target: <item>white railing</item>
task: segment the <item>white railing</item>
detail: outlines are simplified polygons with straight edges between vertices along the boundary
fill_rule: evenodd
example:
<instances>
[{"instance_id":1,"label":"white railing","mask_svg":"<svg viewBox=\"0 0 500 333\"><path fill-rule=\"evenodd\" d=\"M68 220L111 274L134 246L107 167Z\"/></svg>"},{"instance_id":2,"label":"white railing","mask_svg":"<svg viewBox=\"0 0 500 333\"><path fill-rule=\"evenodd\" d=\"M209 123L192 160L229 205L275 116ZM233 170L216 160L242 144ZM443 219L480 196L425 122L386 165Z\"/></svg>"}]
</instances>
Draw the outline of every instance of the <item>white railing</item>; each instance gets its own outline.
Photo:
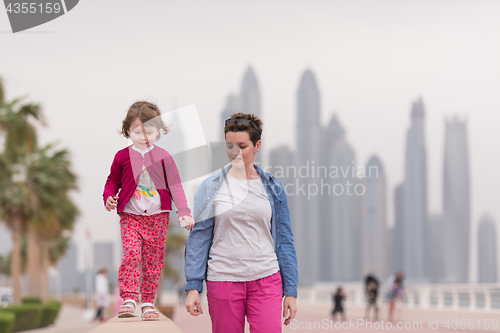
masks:
<instances>
[{"instance_id":1,"label":"white railing","mask_svg":"<svg viewBox=\"0 0 500 333\"><path fill-rule=\"evenodd\" d=\"M407 308L427 309L465 310L476 311L500 311L500 284L429 284L427 285L406 285L403 306ZM304 305L332 305L332 294L340 285L348 297L344 303L348 306L362 307L366 305L366 298L362 283L346 282L348 283L323 284L319 284L312 287L299 287L297 302ZM378 301L385 304L386 298L387 290L382 287L379 291Z\"/></svg>"}]
</instances>

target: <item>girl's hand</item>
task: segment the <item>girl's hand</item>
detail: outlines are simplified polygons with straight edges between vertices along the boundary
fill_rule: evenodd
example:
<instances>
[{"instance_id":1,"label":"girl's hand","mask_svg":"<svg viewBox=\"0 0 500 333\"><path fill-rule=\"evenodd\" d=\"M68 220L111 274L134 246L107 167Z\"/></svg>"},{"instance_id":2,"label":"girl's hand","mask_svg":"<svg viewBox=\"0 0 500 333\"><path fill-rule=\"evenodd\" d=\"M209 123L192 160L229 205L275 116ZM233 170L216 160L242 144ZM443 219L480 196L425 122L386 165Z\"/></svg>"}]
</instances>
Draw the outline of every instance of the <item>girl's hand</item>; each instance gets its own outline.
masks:
<instances>
[{"instance_id":1,"label":"girl's hand","mask_svg":"<svg viewBox=\"0 0 500 333\"><path fill-rule=\"evenodd\" d=\"M179 225L183 226L182 221L183 219L185 223L184 229L189 230L193 229L195 223L193 218L189 216L179 216Z\"/></svg>"},{"instance_id":2,"label":"girl's hand","mask_svg":"<svg viewBox=\"0 0 500 333\"><path fill-rule=\"evenodd\" d=\"M296 301L296 297L290 296L285 296L284 302L283 305L283 317L287 316L288 309L290 312L289 317L285 319L284 325L287 326L293 318L294 320L297 310Z\"/></svg>"},{"instance_id":3,"label":"girl's hand","mask_svg":"<svg viewBox=\"0 0 500 333\"><path fill-rule=\"evenodd\" d=\"M105 207L107 211L110 211L115 209L117 205L117 201L119 197L117 196L111 197L113 196L109 196L106 201Z\"/></svg>"},{"instance_id":4,"label":"girl's hand","mask_svg":"<svg viewBox=\"0 0 500 333\"><path fill-rule=\"evenodd\" d=\"M185 305L187 310L191 315L196 316L203 314L202 308L201 307L200 298L199 294L197 290L192 289L188 291L188 296L187 296ZM195 308L196 305L196 310Z\"/></svg>"}]
</instances>

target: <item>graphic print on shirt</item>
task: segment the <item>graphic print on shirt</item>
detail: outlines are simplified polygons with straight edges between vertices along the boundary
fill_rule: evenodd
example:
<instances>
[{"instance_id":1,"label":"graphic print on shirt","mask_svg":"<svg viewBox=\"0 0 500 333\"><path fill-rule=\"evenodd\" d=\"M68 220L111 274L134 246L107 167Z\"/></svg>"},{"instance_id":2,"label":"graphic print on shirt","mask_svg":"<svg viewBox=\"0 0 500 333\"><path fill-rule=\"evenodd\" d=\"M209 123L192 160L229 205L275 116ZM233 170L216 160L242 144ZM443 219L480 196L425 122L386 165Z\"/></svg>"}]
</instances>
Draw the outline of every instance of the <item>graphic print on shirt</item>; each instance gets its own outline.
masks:
<instances>
[{"instance_id":1,"label":"graphic print on shirt","mask_svg":"<svg viewBox=\"0 0 500 333\"><path fill-rule=\"evenodd\" d=\"M140 200L142 196L149 198L153 197L158 194L156 187L147 170L145 166L143 166L139 179L136 190L134 191L133 196L136 200Z\"/></svg>"},{"instance_id":2,"label":"graphic print on shirt","mask_svg":"<svg viewBox=\"0 0 500 333\"><path fill-rule=\"evenodd\" d=\"M136 180L136 187L131 197L125 206L123 211L129 213L141 215L152 215L160 212L164 212L169 210L161 210L161 198L157 188L148 170L143 165L141 172Z\"/></svg>"}]
</instances>

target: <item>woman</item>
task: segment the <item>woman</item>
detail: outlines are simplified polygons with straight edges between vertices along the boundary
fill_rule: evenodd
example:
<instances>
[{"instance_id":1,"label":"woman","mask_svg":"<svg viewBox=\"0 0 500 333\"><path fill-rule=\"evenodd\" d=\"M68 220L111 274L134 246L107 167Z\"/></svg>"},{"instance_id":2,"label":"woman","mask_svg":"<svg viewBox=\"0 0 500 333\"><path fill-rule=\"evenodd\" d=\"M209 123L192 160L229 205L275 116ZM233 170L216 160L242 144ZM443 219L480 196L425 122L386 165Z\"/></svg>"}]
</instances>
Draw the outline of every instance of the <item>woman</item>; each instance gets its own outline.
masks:
<instances>
[{"instance_id":1,"label":"woman","mask_svg":"<svg viewBox=\"0 0 500 333\"><path fill-rule=\"evenodd\" d=\"M226 151L231 163L216 176L207 178L199 187L195 196L195 225L188 238L185 255L185 271L188 295L186 301L186 308L190 314L197 316L203 313L199 295L203 287L203 280L207 281L207 296L212 325L212 332L225 333L244 333L245 314L252 332L281 332L281 312L283 299L283 314L285 326L295 317L298 275L297 264L286 194L282 183L271 175L262 171L253 161L261 145L262 122L256 115L237 113L225 122Z\"/></svg>"},{"instance_id":2,"label":"woman","mask_svg":"<svg viewBox=\"0 0 500 333\"><path fill-rule=\"evenodd\" d=\"M393 322L393 317L395 306L396 299L397 300L402 301L404 296L404 292L403 285L404 275L402 272L398 272L395 277L393 284L390 289L387 295L388 301L388 321Z\"/></svg>"}]
</instances>

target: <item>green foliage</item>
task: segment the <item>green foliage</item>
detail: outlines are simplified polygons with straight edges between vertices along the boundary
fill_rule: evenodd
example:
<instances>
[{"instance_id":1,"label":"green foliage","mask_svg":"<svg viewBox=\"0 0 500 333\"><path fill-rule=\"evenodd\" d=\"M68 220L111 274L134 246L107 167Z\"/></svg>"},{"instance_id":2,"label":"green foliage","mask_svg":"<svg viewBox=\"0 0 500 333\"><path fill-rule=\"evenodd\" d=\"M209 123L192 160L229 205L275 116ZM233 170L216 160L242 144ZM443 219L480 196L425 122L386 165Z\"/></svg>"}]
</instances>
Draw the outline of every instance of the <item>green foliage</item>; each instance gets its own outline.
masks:
<instances>
[{"instance_id":1,"label":"green foliage","mask_svg":"<svg viewBox=\"0 0 500 333\"><path fill-rule=\"evenodd\" d=\"M33 152L37 145L37 137L36 128L32 121L34 119L45 126L44 116L40 104L29 103L25 104L21 104L26 97L17 98L9 102L4 102L1 107L2 111L0 119L0 128L7 131L5 141L5 152L15 163L19 163L22 158Z\"/></svg>"},{"instance_id":2,"label":"green foliage","mask_svg":"<svg viewBox=\"0 0 500 333\"><path fill-rule=\"evenodd\" d=\"M179 282L180 275L178 271L172 266L171 261L175 256L179 256L183 253L187 239L182 233L176 232L168 232L166 240L166 251L164 267L162 273L165 278L170 280L175 283Z\"/></svg>"},{"instance_id":3,"label":"green foliage","mask_svg":"<svg viewBox=\"0 0 500 333\"><path fill-rule=\"evenodd\" d=\"M10 306L5 308L0 308L0 313L13 313L15 316L15 322L13 327L12 332L15 332L39 328L41 321L43 312L42 305L32 304L25 304L21 305Z\"/></svg>"},{"instance_id":4,"label":"green foliage","mask_svg":"<svg viewBox=\"0 0 500 333\"><path fill-rule=\"evenodd\" d=\"M33 296L29 296L27 297L23 297L22 300L22 304L42 304L42 299L41 301L40 297Z\"/></svg>"},{"instance_id":5,"label":"green foliage","mask_svg":"<svg viewBox=\"0 0 500 333\"><path fill-rule=\"evenodd\" d=\"M49 303L56 306L57 310L57 314L58 314L62 306L62 303L59 301L55 300L51 300L46 303Z\"/></svg>"},{"instance_id":6,"label":"green foliage","mask_svg":"<svg viewBox=\"0 0 500 333\"><path fill-rule=\"evenodd\" d=\"M4 312L0 312L0 333L11 333L14 326L15 320L15 315L12 313Z\"/></svg>"},{"instance_id":7,"label":"green foliage","mask_svg":"<svg viewBox=\"0 0 500 333\"><path fill-rule=\"evenodd\" d=\"M60 306L59 306L55 303L47 302L42 305L42 316L41 320L40 327L46 327L53 324L54 323L59 311Z\"/></svg>"},{"instance_id":8,"label":"green foliage","mask_svg":"<svg viewBox=\"0 0 500 333\"><path fill-rule=\"evenodd\" d=\"M11 258L10 254L6 256L1 256L0 254L0 274L10 275Z\"/></svg>"},{"instance_id":9,"label":"green foliage","mask_svg":"<svg viewBox=\"0 0 500 333\"><path fill-rule=\"evenodd\" d=\"M52 265L55 265L64 255L69 247L69 245L71 238L72 237L68 236L61 235L56 238L52 239L49 243L49 256L50 256L49 260Z\"/></svg>"}]
</instances>

